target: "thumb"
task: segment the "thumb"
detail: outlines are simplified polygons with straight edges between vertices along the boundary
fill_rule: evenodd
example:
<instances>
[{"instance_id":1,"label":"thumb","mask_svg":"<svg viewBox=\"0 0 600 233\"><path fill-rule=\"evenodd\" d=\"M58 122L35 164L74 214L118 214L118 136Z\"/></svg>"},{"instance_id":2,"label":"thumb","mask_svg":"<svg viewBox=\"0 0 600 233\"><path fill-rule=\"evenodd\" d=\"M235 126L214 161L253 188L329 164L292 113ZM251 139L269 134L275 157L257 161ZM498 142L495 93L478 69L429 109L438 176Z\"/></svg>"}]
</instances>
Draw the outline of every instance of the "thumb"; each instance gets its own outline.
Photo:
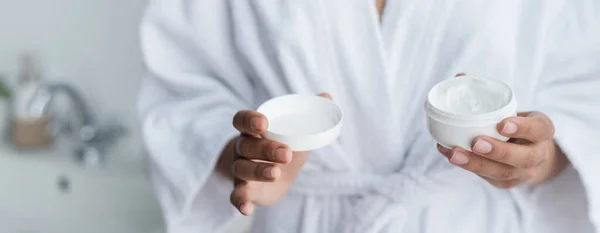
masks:
<instances>
[{"instance_id":1,"label":"thumb","mask_svg":"<svg viewBox=\"0 0 600 233\"><path fill-rule=\"evenodd\" d=\"M330 94L323 92L325 93L321 93L317 95L325 98L326 98L330 100L332 100L332 96Z\"/></svg>"}]
</instances>

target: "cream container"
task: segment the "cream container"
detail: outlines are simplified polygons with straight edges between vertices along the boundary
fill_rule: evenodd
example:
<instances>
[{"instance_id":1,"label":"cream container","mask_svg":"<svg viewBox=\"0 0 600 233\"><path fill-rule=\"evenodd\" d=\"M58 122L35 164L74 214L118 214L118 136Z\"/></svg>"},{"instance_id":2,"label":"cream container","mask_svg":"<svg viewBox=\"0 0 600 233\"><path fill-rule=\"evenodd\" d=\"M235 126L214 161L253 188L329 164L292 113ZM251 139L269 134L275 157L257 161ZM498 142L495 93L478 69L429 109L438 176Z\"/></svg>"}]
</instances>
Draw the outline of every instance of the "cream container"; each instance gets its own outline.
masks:
<instances>
[{"instance_id":1,"label":"cream container","mask_svg":"<svg viewBox=\"0 0 600 233\"><path fill-rule=\"evenodd\" d=\"M515 116L517 112L517 102L513 92L508 85L496 80L483 79L464 76L445 80L435 85L428 93L426 104L426 112L429 132L438 143L443 146L449 148L458 146L471 151L471 144L473 139L478 136L484 135L496 138L503 141L509 140L508 138L500 135L497 129L497 124L507 117Z\"/></svg>"},{"instance_id":2,"label":"cream container","mask_svg":"<svg viewBox=\"0 0 600 233\"><path fill-rule=\"evenodd\" d=\"M265 115L269 123L268 129L262 136L265 138L288 145L292 151L309 151L321 148L330 144L337 139L340 133L342 125L342 112L338 105L332 101L323 97L310 95L293 94L278 97L268 100L259 107L257 111Z\"/></svg>"}]
</instances>

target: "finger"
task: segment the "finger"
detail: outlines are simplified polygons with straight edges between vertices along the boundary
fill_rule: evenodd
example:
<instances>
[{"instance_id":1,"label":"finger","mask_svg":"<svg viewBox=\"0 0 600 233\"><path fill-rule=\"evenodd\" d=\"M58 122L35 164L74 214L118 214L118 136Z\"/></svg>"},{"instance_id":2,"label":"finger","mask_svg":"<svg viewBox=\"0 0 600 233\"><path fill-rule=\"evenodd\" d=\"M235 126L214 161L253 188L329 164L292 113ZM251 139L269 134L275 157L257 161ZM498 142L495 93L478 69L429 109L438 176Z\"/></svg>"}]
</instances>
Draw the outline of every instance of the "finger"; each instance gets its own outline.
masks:
<instances>
[{"instance_id":1,"label":"finger","mask_svg":"<svg viewBox=\"0 0 600 233\"><path fill-rule=\"evenodd\" d=\"M506 180L515 179L520 177L520 173L518 169L512 166L494 161L467 151L459 147L455 147L449 153L450 157L449 162L466 170L467 170L479 175L482 176L497 180Z\"/></svg>"},{"instance_id":2,"label":"finger","mask_svg":"<svg viewBox=\"0 0 600 233\"><path fill-rule=\"evenodd\" d=\"M257 162L245 159L237 159L232 166L232 171L235 177L243 180L250 181L254 181L273 182L281 176L281 169L277 164Z\"/></svg>"},{"instance_id":3,"label":"finger","mask_svg":"<svg viewBox=\"0 0 600 233\"><path fill-rule=\"evenodd\" d=\"M532 168L538 166L543 159L543 156L539 153L537 148L531 145L523 145L501 141L497 139L485 136L481 136L472 141L472 151L477 154L492 160L520 168Z\"/></svg>"},{"instance_id":4,"label":"finger","mask_svg":"<svg viewBox=\"0 0 600 233\"><path fill-rule=\"evenodd\" d=\"M328 93L321 93L317 95L325 98L326 98L330 100L332 100L332 96Z\"/></svg>"},{"instance_id":5,"label":"finger","mask_svg":"<svg viewBox=\"0 0 600 233\"><path fill-rule=\"evenodd\" d=\"M554 136L554 126L549 118L545 115L541 113L537 112L532 112L530 113L524 113L519 116L511 117L507 118L502 121L497 125L497 129L500 134L508 137L515 138L525 139L532 142L537 142L550 139Z\"/></svg>"},{"instance_id":6,"label":"finger","mask_svg":"<svg viewBox=\"0 0 600 233\"><path fill-rule=\"evenodd\" d=\"M233 126L240 132L246 134L254 134L259 135L263 133L267 130L268 126L268 122L265 116L258 112L250 110L244 110L236 113L233 119Z\"/></svg>"},{"instance_id":7,"label":"finger","mask_svg":"<svg viewBox=\"0 0 600 233\"><path fill-rule=\"evenodd\" d=\"M455 77L467 76L466 75L466 74L461 72L461 73L456 74Z\"/></svg>"},{"instance_id":8,"label":"finger","mask_svg":"<svg viewBox=\"0 0 600 233\"><path fill-rule=\"evenodd\" d=\"M277 142L265 139L257 138L250 136L242 136L238 138L236 146L236 151L238 155L248 159L254 159L266 161L275 163L286 164L292 161L292 154L291 149L287 145Z\"/></svg>"},{"instance_id":9,"label":"finger","mask_svg":"<svg viewBox=\"0 0 600 233\"><path fill-rule=\"evenodd\" d=\"M482 178L492 185L498 188L503 189L510 189L516 187L525 182L521 179L503 180L496 180L485 177L480 177Z\"/></svg>"},{"instance_id":10,"label":"finger","mask_svg":"<svg viewBox=\"0 0 600 233\"><path fill-rule=\"evenodd\" d=\"M231 204L237 208L240 212L242 214L247 216L251 215L254 209L254 206L251 200L250 193L250 186L247 182L243 182L236 185L230 196L230 200Z\"/></svg>"}]
</instances>

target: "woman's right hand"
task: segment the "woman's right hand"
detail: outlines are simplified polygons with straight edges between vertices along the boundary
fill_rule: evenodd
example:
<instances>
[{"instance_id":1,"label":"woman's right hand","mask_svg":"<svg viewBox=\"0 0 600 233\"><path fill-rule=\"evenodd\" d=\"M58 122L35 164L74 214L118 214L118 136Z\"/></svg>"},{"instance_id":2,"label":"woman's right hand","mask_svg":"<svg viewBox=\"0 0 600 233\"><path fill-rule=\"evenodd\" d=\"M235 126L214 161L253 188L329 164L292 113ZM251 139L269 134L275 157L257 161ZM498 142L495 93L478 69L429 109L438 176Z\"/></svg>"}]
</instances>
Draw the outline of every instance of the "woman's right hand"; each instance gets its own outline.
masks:
<instances>
[{"instance_id":1,"label":"woman's right hand","mask_svg":"<svg viewBox=\"0 0 600 233\"><path fill-rule=\"evenodd\" d=\"M307 159L308 152L292 152L288 145L265 139L260 136L268 129L268 122L265 116L255 111L245 110L237 113L233 120L234 127L240 132L240 136L233 140L232 144L235 148L233 162L231 166L235 185L230 197L231 202L243 215L251 215L254 209L254 205L266 206L274 204L285 195ZM320 96L331 99L328 94L322 93Z\"/></svg>"}]
</instances>

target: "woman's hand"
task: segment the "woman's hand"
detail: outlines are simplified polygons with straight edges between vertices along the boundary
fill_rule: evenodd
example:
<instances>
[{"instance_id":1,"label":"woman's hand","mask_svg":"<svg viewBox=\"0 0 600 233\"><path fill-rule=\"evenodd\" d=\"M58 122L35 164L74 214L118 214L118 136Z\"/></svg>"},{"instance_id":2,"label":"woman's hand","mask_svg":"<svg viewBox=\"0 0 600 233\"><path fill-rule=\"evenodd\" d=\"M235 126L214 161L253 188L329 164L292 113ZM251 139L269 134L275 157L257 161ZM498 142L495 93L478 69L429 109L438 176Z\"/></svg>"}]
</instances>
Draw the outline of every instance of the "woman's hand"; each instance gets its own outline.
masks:
<instances>
[{"instance_id":1,"label":"woman's hand","mask_svg":"<svg viewBox=\"0 0 600 233\"><path fill-rule=\"evenodd\" d=\"M547 181L558 175L568 163L568 159L553 140L554 132L554 126L552 122L545 114L538 112L524 112L515 117L510 117L505 119L497 125L499 134L512 138L507 142L503 142L494 138L483 136L474 139L471 146L473 152L469 152L462 148L456 146L450 150L438 144L438 150L449 159L450 163L472 172L478 175L493 185L500 188L511 188L521 184L539 184Z\"/></svg>"},{"instance_id":2,"label":"woman's hand","mask_svg":"<svg viewBox=\"0 0 600 233\"><path fill-rule=\"evenodd\" d=\"M234 118L233 125L241 134L230 143L233 159L225 163L223 159L218 163L225 164L229 164L234 177L234 189L231 194L230 199L231 203L244 215L251 215L254 209L254 204L264 206L274 204L284 196L288 191L291 185L307 159L308 152L292 152L289 146L281 143L261 138L261 135L268 129L268 122L265 116L255 111L239 111ZM328 94L322 93L320 96L331 99Z\"/></svg>"}]
</instances>

